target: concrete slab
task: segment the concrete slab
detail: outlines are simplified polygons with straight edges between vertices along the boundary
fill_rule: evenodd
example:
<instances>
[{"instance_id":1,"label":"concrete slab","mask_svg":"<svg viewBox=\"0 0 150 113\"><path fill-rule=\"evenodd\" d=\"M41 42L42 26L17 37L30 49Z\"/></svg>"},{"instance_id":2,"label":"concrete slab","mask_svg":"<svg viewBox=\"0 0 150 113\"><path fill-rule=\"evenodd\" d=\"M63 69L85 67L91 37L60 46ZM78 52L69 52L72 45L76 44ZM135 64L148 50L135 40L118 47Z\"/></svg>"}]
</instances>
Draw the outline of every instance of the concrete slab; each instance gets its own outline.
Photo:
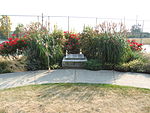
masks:
<instances>
[{"instance_id":1,"label":"concrete slab","mask_svg":"<svg viewBox=\"0 0 150 113\"><path fill-rule=\"evenodd\" d=\"M0 89L14 87L26 85L33 84L35 84L35 79L33 78L37 75L35 74L39 72L35 71L36 72L33 71L31 72L18 72L14 73L0 74Z\"/></svg>"},{"instance_id":2,"label":"concrete slab","mask_svg":"<svg viewBox=\"0 0 150 113\"><path fill-rule=\"evenodd\" d=\"M115 74L115 84L118 85L133 86L135 87L148 88L150 89L150 74L139 73L125 72L126 73L122 72L118 72L118 74Z\"/></svg>"},{"instance_id":3,"label":"concrete slab","mask_svg":"<svg viewBox=\"0 0 150 113\"><path fill-rule=\"evenodd\" d=\"M75 70L73 69L58 69L60 70L55 70L47 71L43 73L40 73L36 75L36 82L37 84L48 83L74 83L74 74Z\"/></svg>"},{"instance_id":4,"label":"concrete slab","mask_svg":"<svg viewBox=\"0 0 150 113\"><path fill-rule=\"evenodd\" d=\"M146 88L150 89L150 74L137 73L125 72L126 73L122 72L112 71L107 70L93 71L82 69L59 69L57 70L50 70L52 71L44 70L36 71L20 72L12 73L0 74L0 89L15 87L20 86L35 84L52 83L93 83L112 84L121 85L138 87L142 88Z\"/></svg>"},{"instance_id":5,"label":"concrete slab","mask_svg":"<svg viewBox=\"0 0 150 113\"><path fill-rule=\"evenodd\" d=\"M100 83L109 84L113 84L114 82L114 72L116 71L107 71L109 70L105 71L106 70L97 71L83 70L76 70L76 74L74 75L76 75L75 79L76 77L76 82L79 83Z\"/></svg>"}]
</instances>

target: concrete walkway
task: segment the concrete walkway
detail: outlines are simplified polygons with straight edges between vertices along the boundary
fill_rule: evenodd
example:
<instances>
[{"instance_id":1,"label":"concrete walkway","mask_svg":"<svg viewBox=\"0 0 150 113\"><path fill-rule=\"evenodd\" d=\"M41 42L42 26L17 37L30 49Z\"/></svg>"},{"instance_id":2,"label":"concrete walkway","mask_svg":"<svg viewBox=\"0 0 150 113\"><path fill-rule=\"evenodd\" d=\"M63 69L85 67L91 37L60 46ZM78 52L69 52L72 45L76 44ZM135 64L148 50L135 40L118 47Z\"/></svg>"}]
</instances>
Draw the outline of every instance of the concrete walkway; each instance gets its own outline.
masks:
<instances>
[{"instance_id":1,"label":"concrete walkway","mask_svg":"<svg viewBox=\"0 0 150 113\"><path fill-rule=\"evenodd\" d=\"M125 72L109 71L107 70L93 71L81 69L59 69L57 70L53 70L49 71L45 70L35 71L21 72L2 74L0 74L0 89L15 87L20 86L35 84L52 83L94 83L111 84L127 86L131 86L135 87L146 88L150 89L150 74L137 73Z\"/></svg>"}]
</instances>

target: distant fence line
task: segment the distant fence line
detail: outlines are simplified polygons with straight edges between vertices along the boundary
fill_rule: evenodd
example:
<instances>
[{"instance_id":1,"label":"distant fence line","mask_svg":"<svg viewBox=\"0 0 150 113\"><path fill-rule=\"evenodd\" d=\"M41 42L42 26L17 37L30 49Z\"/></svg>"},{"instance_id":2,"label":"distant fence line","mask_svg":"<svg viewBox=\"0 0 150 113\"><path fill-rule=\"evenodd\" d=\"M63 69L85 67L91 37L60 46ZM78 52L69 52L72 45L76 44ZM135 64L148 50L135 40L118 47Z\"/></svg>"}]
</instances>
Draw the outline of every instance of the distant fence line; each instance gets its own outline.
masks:
<instances>
[{"instance_id":1,"label":"distant fence line","mask_svg":"<svg viewBox=\"0 0 150 113\"><path fill-rule=\"evenodd\" d=\"M99 24L105 21L110 22L118 23L122 23L125 24L127 29L130 30L132 26L133 25L140 24L143 31L146 32L150 32L150 20L146 20L132 19L128 19L124 17L125 18L107 18L93 17L89 17L71 16L46 16L42 14L43 15L7 15L5 16L9 16L12 24L12 30L14 30L17 25L20 24L25 24L23 25L30 24L32 22L39 22L45 25L46 24L50 23L49 25L50 31L52 31L54 26L55 25L56 25L61 29L66 31L70 31L73 30L79 32L83 29L83 26L89 26L94 27Z\"/></svg>"}]
</instances>

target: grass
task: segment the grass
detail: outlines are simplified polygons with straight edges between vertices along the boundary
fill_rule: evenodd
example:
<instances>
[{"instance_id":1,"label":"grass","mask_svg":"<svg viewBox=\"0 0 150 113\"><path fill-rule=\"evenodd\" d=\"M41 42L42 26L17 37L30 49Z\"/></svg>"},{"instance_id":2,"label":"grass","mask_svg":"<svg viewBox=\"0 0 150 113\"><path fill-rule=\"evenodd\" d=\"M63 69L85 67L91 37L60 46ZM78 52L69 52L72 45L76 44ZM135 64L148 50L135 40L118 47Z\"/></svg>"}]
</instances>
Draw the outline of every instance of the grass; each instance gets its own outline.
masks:
<instances>
[{"instance_id":1,"label":"grass","mask_svg":"<svg viewBox=\"0 0 150 113\"><path fill-rule=\"evenodd\" d=\"M145 45L150 45L150 38L129 38L129 40L135 40L139 43L141 43Z\"/></svg>"},{"instance_id":2,"label":"grass","mask_svg":"<svg viewBox=\"0 0 150 113\"><path fill-rule=\"evenodd\" d=\"M93 84L78 84L66 83L60 84L53 84L33 85L27 86L0 90L0 113L150 113L150 90L148 89L137 88L120 86L115 85Z\"/></svg>"},{"instance_id":3,"label":"grass","mask_svg":"<svg viewBox=\"0 0 150 113\"><path fill-rule=\"evenodd\" d=\"M18 72L26 71L26 65L25 58L23 57L15 59L12 58L14 57L11 57L7 58L9 57L4 57L0 56L0 74L3 73Z\"/></svg>"}]
</instances>

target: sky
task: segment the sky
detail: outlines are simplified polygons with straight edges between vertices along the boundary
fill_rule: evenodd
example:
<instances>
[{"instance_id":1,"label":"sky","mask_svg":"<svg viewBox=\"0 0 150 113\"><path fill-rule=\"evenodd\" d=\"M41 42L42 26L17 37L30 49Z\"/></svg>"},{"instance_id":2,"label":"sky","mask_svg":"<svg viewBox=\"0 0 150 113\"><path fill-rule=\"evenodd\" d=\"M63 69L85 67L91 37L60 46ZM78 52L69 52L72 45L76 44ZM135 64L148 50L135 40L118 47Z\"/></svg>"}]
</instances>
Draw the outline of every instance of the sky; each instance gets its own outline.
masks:
<instances>
[{"instance_id":1,"label":"sky","mask_svg":"<svg viewBox=\"0 0 150 113\"><path fill-rule=\"evenodd\" d=\"M77 16L90 17L109 18L120 18L133 19L146 20L150 20L150 15L149 13L150 9L150 5L149 7L150 1L148 0L2 0L1 2L0 11L0 15L40 15L43 13L44 15L55 16Z\"/></svg>"}]
</instances>

